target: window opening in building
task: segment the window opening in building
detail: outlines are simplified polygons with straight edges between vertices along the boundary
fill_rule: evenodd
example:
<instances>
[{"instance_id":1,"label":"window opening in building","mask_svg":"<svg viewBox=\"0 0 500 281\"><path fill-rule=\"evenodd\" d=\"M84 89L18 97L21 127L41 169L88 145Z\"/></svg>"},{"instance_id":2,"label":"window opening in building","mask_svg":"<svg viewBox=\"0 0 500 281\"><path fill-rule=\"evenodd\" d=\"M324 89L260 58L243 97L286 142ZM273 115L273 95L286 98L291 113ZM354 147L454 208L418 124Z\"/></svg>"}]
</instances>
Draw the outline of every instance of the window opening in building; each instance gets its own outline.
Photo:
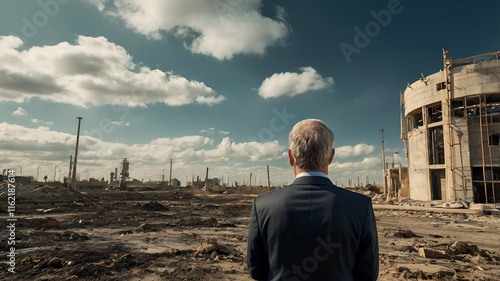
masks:
<instances>
[{"instance_id":1,"label":"window opening in building","mask_svg":"<svg viewBox=\"0 0 500 281\"><path fill-rule=\"evenodd\" d=\"M492 145L500 145L500 134L498 133L494 133L489 136L489 143L487 144Z\"/></svg>"},{"instance_id":2,"label":"window opening in building","mask_svg":"<svg viewBox=\"0 0 500 281\"><path fill-rule=\"evenodd\" d=\"M429 164L432 165L440 164L444 164L444 146L443 131L443 127L441 126L437 126L439 127L429 128Z\"/></svg>"},{"instance_id":3,"label":"window opening in building","mask_svg":"<svg viewBox=\"0 0 500 281\"><path fill-rule=\"evenodd\" d=\"M431 200L442 200L444 196L443 195L443 191L446 185L445 181L446 179L445 174L445 170L443 169L439 169L437 170L431 170L431 196L432 196Z\"/></svg>"},{"instance_id":4,"label":"window opening in building","mask_svg":"<svg viewBox=\"0 0 500 281\"><path fill-rule=\"evenodd\" d=\"M440 82L442 83L437 83L436 86L436 90L438 91L446 89L446 82Z\"/></svg>"},{"instance_id":5,"label":"window opening in building","mask_svg":"<svg viewBox=\"0 0 500 281\"><path fill-rule=\"evenodd\" d=\"M467 115L470 116L474 116L479 114L479 99L478 97L475 97L471 98L467 98Z\"/></svg>"},{"instance_id":6,"label":"window opening in building","mask_svg":"<svg viewBox=\"0 0 500 281\"><path fill-rule=\"evenodd\" d=\"M442 113L441 104L437 104L439 105L432 106L428 108L428 111L429 123L433 123L437 122L442 121Z\"/></svg>"},{"instance_id":7,"label":"window opening in building","mask_svg":"<svg viewBox=\"0 0 500 281\"><path fill-rule=\"evenodd\" d=\"M415 129L418 128L418 127L423 125L423 117L421 109L420 109L412 115L413 119L413 127L411 128Z\"/></svg>"},{"instance_id":8,"label":"window opening in building","mask_svg":"<svg viewBox=\"0 0 500 281\"><path fill-rule=\"evenodd\" d=\"M452 112L453 117L464 117L464 100L462 99L455 99L457 100L452 100L451 104Z\"/></svg>"}]
</instances>

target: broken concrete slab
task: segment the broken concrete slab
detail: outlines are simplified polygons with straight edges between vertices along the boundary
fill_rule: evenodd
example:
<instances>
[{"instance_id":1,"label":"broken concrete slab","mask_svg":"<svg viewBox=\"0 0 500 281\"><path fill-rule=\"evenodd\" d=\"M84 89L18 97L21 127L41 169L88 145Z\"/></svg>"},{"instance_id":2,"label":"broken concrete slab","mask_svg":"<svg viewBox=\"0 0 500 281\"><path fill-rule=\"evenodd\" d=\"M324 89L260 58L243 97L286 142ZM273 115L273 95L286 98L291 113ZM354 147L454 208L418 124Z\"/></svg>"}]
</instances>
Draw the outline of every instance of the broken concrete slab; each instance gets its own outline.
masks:
<instances>
[{"instance_id":1,"label":"broken concrete slab","mask_svg":"<svg viewBox=\"0 0 500 281\"><path fill-rule=\"evenodd\" d=\"M480 252L479 248L475 245L469 242L458 241L454 241L456 242L450 243L447 247L446 252L451 255L455 255L468 254L475 256L479 254Z\"/></svg>"},{"instance_id":2,"label":"broken concrete slab","mask_svg":"<svg viewBox=\"0 0 500 281\"><path fill-rule=\"evenodd\" d=\"M405 273L404 278L415 278L420 277L420 278L424 277L427 279L434 279L441 278L446 276L451 277L455 275L456 273L454 269L448 268L443 266L432 264L398 264L397 267L398 271Z\"/></svg>"},{"instance_id":3,"label":"broken concrete slab","mask_svg":"<svg viewBox=\"0 0 500 281\"><path fill-rule=\"evenodd\" d=\"M439 250L430 248L420 248L418 252L421 257L433 259L447 259L451 257L443 250Z\"/></svg>"}]
</instances>

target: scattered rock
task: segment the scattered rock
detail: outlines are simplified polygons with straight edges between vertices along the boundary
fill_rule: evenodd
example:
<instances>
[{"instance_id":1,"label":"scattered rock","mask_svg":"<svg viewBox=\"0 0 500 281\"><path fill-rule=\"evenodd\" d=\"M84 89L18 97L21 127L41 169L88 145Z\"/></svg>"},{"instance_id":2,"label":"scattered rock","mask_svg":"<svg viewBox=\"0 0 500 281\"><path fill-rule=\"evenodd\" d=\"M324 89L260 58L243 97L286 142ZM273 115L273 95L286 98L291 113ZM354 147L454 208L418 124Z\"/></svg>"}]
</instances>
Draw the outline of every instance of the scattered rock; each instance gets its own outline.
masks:
<instances>
[{"instance_id":1,"label":"scattered rock","mask_svg":"<svg viewBox=\"0 0 500 281\"><path fill-rule=\"evenodd\" d=\"M446 250L448 254L453 255L469 254L475 256L479 254L480 252L479 248L475 245L469 242L456 241L452 243L451 243L447 246L447 250Z\"/></svg>"},{"instance_id":2,"label":"scattered rock","mask_svg":"<svg viewBox=\"0 0 500 281\"><path fill-rule=\"evenodd\" d=\"M64 231L61 235L61 237L68 238L69 240L82 241L88 240L90 239L87 235L78 233L73 231Z\"/></svg>"},{"instance_id":3,"label":"scattered rock","mask_svg":"<svg viewBox=\"0 0 500 281\"><path fill-rule=\"evenodd\" d=\"M398 271L402 273L402 277L406 279L412 279L416 278L419 280L426 279L437 280L441 280L445 278L453 277L455 274L455 270L445 267L437 265L429 264L401 264L397 265ZM448 278L444 280L449 280Z\"/></svg>"},{"instance_id":4,"label":"scattered rock","mask_svg":"<svg viewBox=\"0 0 500 281\"><path fill-rule=\"evenodd\" d=\"M53 218L45 218L41 219L35 219L32 224L35 226L35 229L39 229L54 228L58 226L59 226L60 222L57 220Z\"/></svg>"},{"instance_id":5,"label":"scattered rock","mask_svg":"<svg viewBox=\"0 0 500 281\"><path fill-rule=\"evenodd\" d=\"M218 244L216 238L206 238L197 249L196 254L197 256L204 255L210 255L211 259L216 258L215 257L215 256L212 258L212 255L222 254L227 255L234 255L238 252L234 249L224 245Z\"/></svg>"},{"instance_id":6,"label":"scattered rock","mask_svg":"<svg viewBox=\"0 0 500 281\"><path fill-rule=\"evenodd\" d=\"M446 251L434 249L430 248L420 248L418 252L421 257L435 259L447 259L451 257L445 252Z\"/></svg>"},{"instance_id":7,"label":"scattered rock","mask_svg":"<svg viewBox=\"0 0 500 281\"><path fill-rule=\"evenodd\" d=\"M413 232L410 230L397 230L393 235L393 236L398 237L405 238L422 237L417 235Z\"/></svg>"},{"instance_id":8,"label":"scattered rock","mask_svg":"<svg viewBox=\"0 0 500 281\"><path fill-rule=\"evenodd\" d=\"M149 211L168 211L169 209L163 205L159 203L156 201L150 201L150 202L143 205L142 204L142 208L143 208Z\"/></svg>"},{"instance_id":9,"label":"scattered rock","mask_svg":"<svg viewBox=\"0 0 500 281\"><path fill-rule=\"evenodd\" d=\"M55 257L51 259L48 263L49 266L57 268L61 268L63 265L63 263L61 259L57 257Z\"/></svg>"},{"instance_id":10,"label":"scattered rock","mask_svg":"<svg viewBox=\"0 0 500 281\"><path fill-rule=\"evenodd\" d=\"M412 253L410 252L418 252L418 248L417 250L414 246L406 245L408 246L403 246L396 248L400 251Z\"/></svg>"},{"instance_id":11,"label":"scattered rock","mask_svg":"<svg viewBox=\"0 0 500 281\"><path fill-rule=\"evenodd\" d=\"M73 202L69 204L68 207L73 210L74 210L84 207L84 204L76 202Z\"/></svg>"},{"instance_id":12,"label":"scattered rock","mask_svg":"<svg viewBox=\"0 0 500 281\"><path fill-rule=\"evenodd\" d=\"M205 221L205 223L207 226L211 226L214 227L218 226L218 222L216 218L214 217L210 217L209 219Z\"/></svg>"},{"instance_id":13,"label":"scattered rock","mask_svg":"<svg viewBox=\"0 0 500 281\"><path fill-rule=\"evenodd\" d=\"M123 231L119 231L118 234L122 236L125 235L131 234L134 232L131 230L121 230Z\"/></svg>"}]
</instances>

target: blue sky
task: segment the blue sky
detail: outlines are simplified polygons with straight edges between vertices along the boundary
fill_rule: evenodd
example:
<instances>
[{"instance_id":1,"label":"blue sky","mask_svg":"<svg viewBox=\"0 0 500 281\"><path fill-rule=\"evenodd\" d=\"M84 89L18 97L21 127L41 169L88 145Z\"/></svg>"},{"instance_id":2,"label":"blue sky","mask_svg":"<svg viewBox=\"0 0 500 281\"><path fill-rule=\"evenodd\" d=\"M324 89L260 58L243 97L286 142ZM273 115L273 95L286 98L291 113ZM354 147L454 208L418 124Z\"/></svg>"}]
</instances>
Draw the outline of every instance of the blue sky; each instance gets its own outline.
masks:
<instances>
[{"instance_id":1,"label":"blue sky","mask_svg":"<svg viewBox=\"0 0 500 281\"><path fill-rule=\"evenodd\" d=\"M404 147L399 138L399 92L405 90L407 82L411 83L442 68L442 49L447 50L454 59L500 50L500 21L497 13L500 3L495 1L454 1L450 7L446 1L330 1L186 0L145 1L133 0L72 0L2 1L0 5L0 133L1 168L23 169L23 174L35 175L40 166L39 181L45 174L52 180L55 166L58 174L66 175L76 139L77 116L82 116L82 134L78 165L81 179L90 176L108 178L123 156L130 159L132 178L158 180L163 170L168 174L169 159L174 159L173 175L183 183L194 174L203 177L206 167L210 167L210 177L230 177L230 181L247 182L251 171L264 184L266 164L271 166L271 181L275 184L293 181L293 175L285 156L288 133L296 122L306 118L318 118L327 123L334 133L337 156L330 168L330 178L340 185L349 179L378 181L381 176L381 127L385 130L386 159L391 159L394 152L404 155Z\"/></svg>"}]
</instances>

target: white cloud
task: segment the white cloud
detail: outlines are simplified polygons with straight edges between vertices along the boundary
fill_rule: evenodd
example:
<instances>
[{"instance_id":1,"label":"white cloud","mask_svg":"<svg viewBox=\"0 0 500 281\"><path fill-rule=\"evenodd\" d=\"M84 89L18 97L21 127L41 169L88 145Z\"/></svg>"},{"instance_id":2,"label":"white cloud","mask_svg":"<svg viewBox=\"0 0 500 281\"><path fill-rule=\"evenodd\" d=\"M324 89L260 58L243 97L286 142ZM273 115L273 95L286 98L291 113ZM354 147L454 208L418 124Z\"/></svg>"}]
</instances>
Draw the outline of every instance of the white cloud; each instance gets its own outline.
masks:
<instances>
[{"instance_id":1,"label":"white cloud","mask_svg":"<svg viewBox=\"0 0 500 281\"><path fill-rule=\"evenodd\" d=\"M0 36L0 100L22 102L34 97L58 103L64 103L87 107L91 105L103 105L107 104L145 107L149 104L162 103L171 106L176 106L194 103L213 105L224 100L224 96L217 96L213 90L202 82L192 81L173 73L136 65L131 57L124 48L109 41L103 37L93 37L79 36L75 44L64 42L50 46L35 47L21 51L16 50L22 45L22 40L14 36Z\"/></svg>"},{"instance_id":2,"label":"white cloud","mask_svg":"<svg viewBox=\"0 0 500 281\"><path fill-rule=\"evenodd\" d=\"M214 127L211 127L207 129L203 129L198 132L203 133L213 134L215 129Z\"/></svg>"},{"instance_id":3,"label":"white cloud","mask_svg":"<svg viewBox=\"0 0 500 281\"><path fill-rule=\"evenodd\" d=\"M264 54L267 48L285 38L290 31L283 19L285 13L283 8L278 6L276 20L264 16L260 13L261 5L261 0L238 0L234 1L216 0L211 1L203 0L171 0L167 1L161 0L88 0L106 15L110 15L122 19L128 27L153 39L160 40L165 33L170 33L184 40L185 46L192 52L212 56L220 60L229 59L238 54Z\"/></svg>"},{"instance_id":4,"label":"white cloud","mask_svg":"<svg viewBox=\"0 0 500 281\"><path fill-rule=\"evenodd\" d=\"M127 126L130 126L130 122L120 121L113 121L109 123L112 125L123 126L129 127Z\"/></svg>"},{"instance_id":5,"label":"white cloud","mask_svg":"<svg viewBox=\"0 0 500 281\"><path fill-rule=\"evenodd\" d=\"M160 170L167 166L169 159L174 159L174 169L181 169L191 172L191 168L226 166L228 160L238 163L251 161L256 162L282 158L282 153L286 150L286 146L281 146L278 141L262 143L256 142L235 142L227 137L218 144L214 144L213 140L207 137L197 135L174 138L158 138L144 144L129 144L106 142L97 138L81 135L80 140L78 159L78 166L81 171L87 170L97 177L107 176L109 172L119 165L121 158L129 158L132 176L140 178L157 174L150 171ZM47 127L30 128L4 122L0 124L0 150L4 156L0 160L0 166L11 167L16 165L29 166L38 165L42 166L65 165L75 149L76 136L51 130Z\"/></svg>"},{"instance_id":6,"label":"white cloud","mask_svg":"<svg viewBox=\"0 0 500 281\"><path fill-rule=\"evenodd\" d=\"M259 95L265 98L273 98L281 96L294 96L311 91L320 90L328 90L333 86L334 82L332 77L322 77L313 67L303 67L299 69L303 72L301 73L288 72L276 73L271 76L266 78L261 85L258 91Z\"/></svg>"},{"instance_id":7,"label":"white cloud","mask_svg":"<svg viewBox=\"0 0 500 281\"><path fill-rule=\"evenodd\" d=\"M376 168L379 166L382 166L380 159L375 157L366 157L368 158L364 158L362 161L356 162L346 162L340 163L336 161L333 162L329 167L329 171L333 173L336 173L344 171L355 172L357 173L363 170L366 170Z\"/></svg>"},{"instance_id":8,"label":"white cloud","mask_svg":"<svg viewBox=\"0 0 500 281\"><path fill-rule=\"evenodd\" d=\"M25 110L21 107L17 107L17 109L10 115L13 116L24 116L28 115L27 111Z\"/></svg>"},{"instance_id":9,"label":"white cloud","mask_svg":"<svg viewBox=\"0 0 500 281\"><path fill-rule=\"evenodd\" d=\"M375 147L372 145L368 145L363 143L353 146L349 146L349 145L336 148L335 149L336 154L335 155L336 158L345 158L362 155L363 154L369 154L373 151Z\"/></svg>"},{"instance_id":10,"label":"white cloud","mask_svg":"<svg viewBox=\"0 0 500 281\"><path fill-rule=\"evenodd\" d=\"M53 125L54 125L54 122L50 121L45 121L34 118L30 120L33 123L38 124Z\"/></svg>"},{"instance_id":11,"label":"white cloud","mask_svg":"<svg viewBox=\"0 0 500 281\"><path fill-rule=\"evenodd\" d=\"M227 131L219 131L220 134L228 135L230 133Z\"/></svg>"}]
</instances>

